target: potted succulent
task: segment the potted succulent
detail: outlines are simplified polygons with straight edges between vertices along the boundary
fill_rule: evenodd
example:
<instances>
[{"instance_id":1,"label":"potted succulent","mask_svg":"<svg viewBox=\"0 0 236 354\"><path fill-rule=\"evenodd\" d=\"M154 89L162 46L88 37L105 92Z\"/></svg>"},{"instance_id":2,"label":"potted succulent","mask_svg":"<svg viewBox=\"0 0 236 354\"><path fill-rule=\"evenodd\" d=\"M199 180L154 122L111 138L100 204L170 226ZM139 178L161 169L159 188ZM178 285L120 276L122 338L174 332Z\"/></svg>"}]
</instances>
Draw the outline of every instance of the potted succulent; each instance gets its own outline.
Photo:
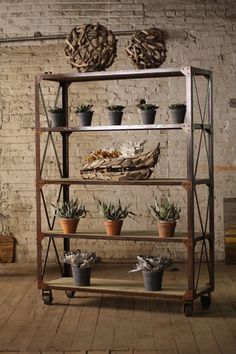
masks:
<instances>
[{"instance_id":1,"label":"potted succulent","mask_svg":"<svg viewBox=\"0 0 236 354\"><path fill-rule=\"evenodd\" d=\"M175 232L176 222L180 217L181 208L179 207L177 203L171 202L170 203L167 199L163 199L159 204L157 200L152 204L149 207L152 214L155 219L158 220L157 225L159 233L159 237L173 237Z\"/></svg>"},{"instance_id":2,"label":"potted succulent","mask_svg":"<svg viewBox=\"0 0 236 354\"><path fill-rule=\"evenodd\" d=\"M83 126L89 126L91 125L92 117L94 112L92 110L93 105L88 105L82 104L76 108L75 113L77 113L79 117L80 121L80 125Z\"/></svg>"},{"instance_id":3,"label":"potted succulent","mask_svg":"<svg viewBox=\"0 0 236 354\"><path fill-rule=\"evenodd\" d=\"M140 110L141 115L143 124L154 124L155 121L156 109L160 108L154 104L152 104L146 103L146 101L145 99L141 99L139 102L139 104L137 106Z\"/></svg>"},{"instance_id":4,"label":"potted succulent","mask_svg":"<svg viewBox=\"0 0 236 354\"><path fill-rule=\"evenodd\" d=\"M121 125L123 113L123 110L125 107L121 105L111 105L106 107L108 111L108 116L110 121L110 125Z\"/></svg>"},{"instance_id":5,"label":"potted succulent","mask_svg":"<svg viewBox=\"0 0 236 354\"><path fill-rule=\"evenodd\" d=\"M104 222L105 229L108 236L113 236L120 235L121 229L123 224L123 220L127 217L134 218L136 214L135 214L129 210L129 206L122 207L119 199L117 203L109 202L102 202L98 199L98 209L100 213L103 217L105 219Z\"/></svg>"},{"instance_id":6,"label":"potted succulent","mask_svg":"<svg viewBox=\"0 0 236 354\"><path fill-rule=\"evenodd\" d=\"M50 107L48 111L51 122L51 127L61 127L65 126L65 119L63 109L58 107Z\"/></svg>"},{"instance_id":7,"label":"potted succulent","mask_svg":"<svg viewBox=\"0 0 236 354\"><path fill-rule=\"evenodd\" d=\"M94 264L96 260L96 253L77 250L78 251L70 251L65 253L64 256L64 263L69 264L70 264L75 285L80 286L90 286L91 269Z\"/></svg>"},{"instance_id":8,"label":"potted succulent","mask_svg":"<svg viewBox=\"0 0 236 354\"><path fill-rule=\"evenodd\" d=\"M186 105L184 104L171 104L169 107L171 117L174 124L180 124L184 122L186 111Z\"/></svg>"},{"instance_id":9,"label":"potted succulent","mask_svg":"<svg viewBox=\"0 0 236 354\"><path fill-rule=\"evenodd\" d=\"M163 288L162 287L163 272L173 263L171 259L167 256L155 256L141 255L136 257L138 262L137 262L134 269L128 272L134 272L139 271L141 270L143 274L144 284L145 290L150 291L159 291Z\"/></svg>"},{"instance_id":10,"label":"potted succulent","mask_svg":"<svg viewBox=\"0 0 236 354\"><path fill-rule=\"evenodd\" d=\"M70 233L75 233L80 219L85 217L87 212L84 205L76 198L77 199L72 199L68 202L59 203L56 205L51 204L54 209L55 216L59 218L62 229L65 234Z\"/></svg>"}]
</instances>

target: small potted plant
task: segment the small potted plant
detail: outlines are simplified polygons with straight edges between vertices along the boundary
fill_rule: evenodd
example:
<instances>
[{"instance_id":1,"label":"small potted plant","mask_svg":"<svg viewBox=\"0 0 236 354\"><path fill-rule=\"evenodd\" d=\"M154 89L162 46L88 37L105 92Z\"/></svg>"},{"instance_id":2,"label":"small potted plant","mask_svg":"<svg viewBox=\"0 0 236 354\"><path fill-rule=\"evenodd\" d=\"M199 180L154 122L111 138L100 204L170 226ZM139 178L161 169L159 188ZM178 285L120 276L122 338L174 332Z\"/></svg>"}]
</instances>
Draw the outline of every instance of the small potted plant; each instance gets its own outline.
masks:
<instances>
[{"instance_id":1,"label":"small potted plant","mask_svg":"<svg viewBox=\"0 0 236 354\"><path fill-rule=\"evenodd\" d=\"M182 104L172 104L169 106L170 114L172 118L172 120L174 124L180 124L184 122L186 111L186 105L181 103Z\"/></svg>"},{"instance_id":2,"label":"small potted plant","mask_svg":"<svg viewBox=\"0 0 236 354\"><path fill-rule=\"evenodd\" d=\"M138 262L137 262L134 269L130 271L129 272L129 273L139 271L141 270L143 274L144 284L145 290L150 291L159 291L163 288L162 287L163 272L173 263L171 259L167 256L155 256L141 255L136 257Z\"/></svg>"},{"instance_id":3,"label":"small potted plant","mask_svg":"<svg viewBox=\"0 0 236 354\"><path fill-rule=\"evenodd\" d=\"M80 121L80 125L83 126L89 126L91 125L92 117L94 112L92 110L93 105L88 105L82 104L76 108L75 113L77 113L79 117Z\"/></svg>"},{"instance_id":4,"label":"small potted plant","mask_svg":"<svg viewBox=\"0 0 236 354\"><path fill-rule=\"evenodd\" d=\"M175 232L176 222L180 217L181 208L179 207L177 203L171 202L169 202L166 198L159 203L156 199L154 203L149 206L151 213L156 220L158 221L157 224L158 229L159 233L159 237L173 237Z\"/></svg>"},{"instance_id":5,"label":"small potted plant","mask_svg":"<svg viewBox=\"0 0 236 354\"><path fill-rule=\"evenodd\" d=\"M146 103L146 99L142 99L138 102L140 103L136 106L140 109L140 111L142 119L142 123L146 125L147 124L154 124L155 120L156 111L159 107L154 104Z\"/></svg>"},{"instance_id":6,"label":"small potted plant","mask_svg":"<svg viewBox=\"0 0 236 354\"><path fill-rule=\"evenodd\" d=\"M104 222L105 229L108 236L113 236L120 235L122 226L123 224L123 220L127 217L134 218L136 214L135 214L129 210L129 205L124 207L123 208L119 199L117 203L109 202L102 202L98 199L98 209L100 213L103 217L105 219Z\"/></svg>"},{"instance_id":7,"label":"small potted plant","mask_svg":"<svg viewBox=\"0 0 236 354\"><path fill-rule=\"evenodd\" d=\"M85 217L87 212L84 205L76 198L77 199L72 199L68 202L59 203L56 205L51 204L54 209L55 216L58 217L63 231L65 234L70 233L75 233L80 219Z\"/></svg>"},{"instance_id":8,"label":"small potted plant","mask_svg":"<svg viewBox=\"0 0 236 354\"><path fill-rule=\"evenodd\" d=\"M110 125L121 125L123 113L123 110L125 107L121 105L111 105L106 107L108 111L108 116L110 121Z\"/></svg>"},{"instance_id":9,"label":"small potted plant","mask_svg":"<svg viewBox=\"0 0 236 354\"><path fill-rule=\"evenodd\" d=\"M51 127L61 127L65 126L65 119L63 109L58 107L50 107L48 111L51 122Z\"/></svg>"},{"instance_id":10,"label":"small potted plant","mask_svg":"<svg viewBox=\"0 0 236 354\"><path fill-rule=\"evenodd\" d=\"M78 251L70 251L65 253L64 256L64 263L70 264L75 285L80 286L90 286L91 269L94 264L96 260L96 253L77 250Z\"/></svg>"}]
</instances>

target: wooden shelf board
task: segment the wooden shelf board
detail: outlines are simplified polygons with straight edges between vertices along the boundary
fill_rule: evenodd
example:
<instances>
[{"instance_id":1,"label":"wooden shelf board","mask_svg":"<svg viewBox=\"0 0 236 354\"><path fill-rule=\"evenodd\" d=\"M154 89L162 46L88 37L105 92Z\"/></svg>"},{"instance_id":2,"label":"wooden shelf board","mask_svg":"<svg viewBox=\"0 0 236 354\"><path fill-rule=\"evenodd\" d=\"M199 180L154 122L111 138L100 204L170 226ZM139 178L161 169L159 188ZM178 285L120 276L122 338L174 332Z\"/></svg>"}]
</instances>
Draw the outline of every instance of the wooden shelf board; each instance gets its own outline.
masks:
<instances>
[{"instance_id":1,"label":"wooden shelf board","mask_svg":"<svg viewBox=\"0 0 236 354\"><path fill-rule=\"evenodd\" d=\"M166 77L183 77L188 74L192 73L198 75L210 75L211 71L203 69L192 67L183 67L179 68L168 68L148 69L134 70L112 71L84 73L77 73L75 72L59 74L43 74L39 76L40 79L45 80L59 82L67 82L69 83L76 82L97 81L127 79L127 80L134 79Z\"/></svg>"},{"instance_id":2,"label":"wooden shelf board","mask_svg":"<svg viewBox=\"0 0 236 354\"><path fill-rule=\"evenodd\" d=\"M163 287L163 290L159 291L145 291L144 286L142 281L107 279L91 278L91 286L78 286L74 285L73 278L69 277L67 278L61 278L45 282L45 284L48 288L62 290L72 290L86 292L115 294L126 295L140 296L157 297L163 297L182 298L186 291L186 288L167 287Z\"/></svg>"},{"instance_id":3,"label":"wooden shelf board","mask_svg":"<svg viewBox=\"0 0 236 354\"><path fill-rule=\"evenodd\" d=\"M84 232L82 231L72 234L65 234L60 231L56 231L42 232L43 237L64 238L70 238L99 240L118 241L129 241L133 242L137 241L148 242L169 242L176 243L180 242L185 243L188 239L187 234L183 232L181 233L175 233L175 237L160 238L157 232L139 231L122 232L121 235L113 236L108 236L102 231L94 231L88 232L86 229ZM195 239L202 239L202 235L196 235Z\"/></svg>"},{"instance_id":4,"label":"wooden shelf board","mask_svg":"<svg viewBox=\"0 0 236 354\"><path fill-rule=\"evenodd\" d=\"M65 238L69 238L88 239L95 240L118 241L141 241L146 242L144 241L153 242L185 242L187 239L186 233L182 233L180 237L180 235L173 236L175 237L160 238L157 233L149 233L145 231L124 232L120 235L114 236L108 236L104 234L104 231L100 231L88 232L89 231L81 232L82 231L72 234L64 234L60 231L51 231L47 232L41 232L44 237Z\"/></svg>"},{"instance_id":5,"label":"wooden shelf board","mask_svg":"<svg viewBox=\"0 0 236 354\"><path fill-rule=\"evenodd\" d=\"M127 131L148 130L179 130L183 129L184 130L189 130L191 125L187 124L175 124L171 123L169 124L155 124L145 125L141 124L131 125L124 124L120 125L109 125L91 126L79 127L81 126L69 127L44 127L40 128L41 131L48 132L57 132L66 133L81 132L114 131ZM193 125L194 129L201 129L210 130L210 125L208 124L203 124L197 123Z\"/></svg>"},{"instance_id":6,"label":"wooden shelf board","mask_svg":"<svg viewBox=\"0 0 236 354\"><path fill-rule=\"evenodd\" d=\"M171 186L180 186L187 187L191 182L186 179L182 178L178 179L159 179L137 180L105 180L73 178L58 178L42 179L39 181L39 185L49 184L72 185L109 185L116 185L149 186L156 185ZM195 184L207 184L211 183L209 179L200 179L193 182Z\"/></svg>"}]
</instances>

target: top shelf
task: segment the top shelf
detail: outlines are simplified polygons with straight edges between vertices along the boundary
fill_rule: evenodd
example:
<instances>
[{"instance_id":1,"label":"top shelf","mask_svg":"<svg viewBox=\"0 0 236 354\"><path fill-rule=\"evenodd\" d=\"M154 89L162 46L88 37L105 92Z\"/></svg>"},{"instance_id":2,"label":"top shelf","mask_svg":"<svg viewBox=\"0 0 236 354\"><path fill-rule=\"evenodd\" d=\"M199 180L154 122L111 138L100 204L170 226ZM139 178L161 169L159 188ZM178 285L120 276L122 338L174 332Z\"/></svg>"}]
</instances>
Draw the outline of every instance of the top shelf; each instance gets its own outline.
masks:
<instances>
[{"instance_id":1,"label":"top shelf","mask_svg":"<svg viewBox=\"0 0 236 354\"><path fill-rule=\"evenodd\" d=\"M46 73L42 75L39 75L39 79L43 80L52 81L63 83L79 82L96 81L126 79L136 79L162 77L182 77L193 74L195 75L210 76L212 71L193 67L182 67L180 68L171 68L151 69L133 70L100 72L80 73L75 72L62 74L58 74Z\"/></svg>"}]
</instances>

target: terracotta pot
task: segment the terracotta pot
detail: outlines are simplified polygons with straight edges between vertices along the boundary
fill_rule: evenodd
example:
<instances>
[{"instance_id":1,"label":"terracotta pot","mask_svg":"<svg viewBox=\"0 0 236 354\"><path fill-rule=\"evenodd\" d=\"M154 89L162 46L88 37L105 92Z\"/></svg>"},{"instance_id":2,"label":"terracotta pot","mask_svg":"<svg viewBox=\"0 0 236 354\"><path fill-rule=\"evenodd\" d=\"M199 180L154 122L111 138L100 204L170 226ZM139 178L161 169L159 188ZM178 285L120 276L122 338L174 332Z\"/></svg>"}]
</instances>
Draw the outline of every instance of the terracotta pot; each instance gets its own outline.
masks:
<instances>
[{"instance_id":1,"label":"terracotta pot","mask_svg":"<svg viewBox=\"0 0 236 354\"><path fill-rule=\"evenodd\" d=\"M68 233L75 233L77 228L78 222L79 224L79 219L71 219L61 218L60 221L61 226L63 231L63 233L67 234Z\"/></svg>"},{"instance_id":2,"label":"terracotta pot","mask_svg":"<svg viewBox=\"0 0 236 354\"><path fill-rule=\"evenodd\" d=\"M174 235L176 224L176 222L173 222L159 221L157 224L159 235L159 237L163 238L168 237L173 237Z\"/></svg>"},{"instance_id":3,"label":"terracotta pot","mask_svg":"<svg viewBox=\"0 0 236 354\"><path fill-rule=\"evenodd\" d=\"M104 220L104 224L106 231L107 235L109 236L113 236L120 235L123 222L123 220Z\"/></svg>"}]
</instances>

